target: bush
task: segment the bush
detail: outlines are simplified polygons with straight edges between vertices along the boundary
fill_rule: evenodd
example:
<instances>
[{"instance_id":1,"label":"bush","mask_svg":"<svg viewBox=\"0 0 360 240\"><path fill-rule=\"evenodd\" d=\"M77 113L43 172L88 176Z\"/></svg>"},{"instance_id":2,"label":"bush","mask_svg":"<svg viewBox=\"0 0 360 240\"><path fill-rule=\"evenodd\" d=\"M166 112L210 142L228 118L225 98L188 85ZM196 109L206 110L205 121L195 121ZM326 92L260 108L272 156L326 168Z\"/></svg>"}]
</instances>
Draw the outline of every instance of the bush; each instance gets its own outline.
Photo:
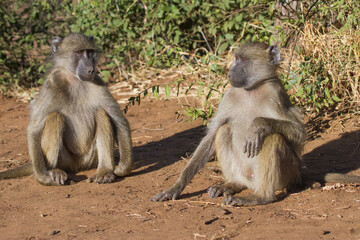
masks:
<instances>
[{"instance_id":1,"label":"bush","mask_svg":"<svg viewBox=\"0 0 360 240\"><path fill-rule=\"evenodd\" d=\"M0 85L3 92L15 86L27 87L36 86L42 83L42 76L47 69L44 60L51 38L56 35L65 36L71 31L93 35L104 51L105 64L101 67L103 79L115 82L124 79L129 81L149 69L157 74L162 70L168 71L178 69L186 75L190 74L194 77L181 77L173 83L166 82L162 87L156 83L130 99L129 105L139 102L151 90L156 98L162 90L168 96L175 91L178 95L181 89L185 94L195 92L202 105L194 107L190 104L185 104L185 114L192 119L202 118L205 122L213 116L218 102L227 86L226 73L230 50L240 43L251 40L263 41L269 43L277 41L285 58L281 77L294 103L300 105L311 114L327 108L333 109L343 102L359 103L358 69L359 33L358 26L360 11L357 1L348 0L326 1L313 0L309 1L231 0L208 0L132 1L79 1L74 5L72 1L14 0L6 6L0 5L0 16L3 20L0 24Z\"/></svg>"},{"instance_id":2,"label":"bush","mask_svg":"<svg viewBox=\"0 0 360 240\"><path fill-rule=\"evenodd\" d=\"M332 29L332 31L324 34L319 32L312 23L307 23L301 35L302 42L295 48L295 55L290 70L289 75L283 75L286 88L291 91L293 100L306 108L310 112L318 112L322 109L326 109L337 106L341 103L348 107L353 105L358 106L353 103L359 103L359 73L360 69L359 64L360 60L359 56L360 42L360 32L349 29Z\"/></svg>"},{"instance_id":3,"label":"bush","mask_svg":"<svg viewBox=\"0 0 360 240\"><path fill-rule=\"evenodd\" d=\"M288 44L287 48L284 51L286 60L281 67L285 70L282 75L282 79L291 96L292 101L300 106L310 115L315 115L321 111L325 113L333 111L358 112L359 98L359 53L360 44L359 40L360 34L358 23L360 19L360 9L356 1L341 1L315 1L307 6L308 11L297 11L298 19L287 19L282 23L290 26L292 32L296 32L293 42ZM303 6L299 9L306 9Z\"/></svg>"},{"instance_id":4,"label":"bush","mask_svg":"<svg viewBox=\"0 0 360 240\"><path fill-rule=\"evenodd\" d=\"M46 1L36 0L34 1L15 1L0 5L0 17L2 20L0 23L0 83L1 91L5 91L9 88L16 86L21 86L30 87L42 83L42 77L47 68L44 62L44 50L43 46L48 46L49 41L59 29L63 29L67 24L62 18L53 13L61 14L61 8L58 1ZM62 4L66 4L66 0Z\"/></svg>"},{"instance_id":5,"label":"bush","mask_svg":"<svg viewBox=\"0 0 360 240\"><path fill-rule=\"evenodd\" d=\"M114 69L123 68L128 69L132 67L139 68L139 65L144 64L149 67L166 68L173 67L183 62L190 55L195 53L200 56L205 56L210 52L215 55L221 54L241 40L257 40L268 41L270 35L264 26L271 25L271 16L266 3L272 1L260 1L262 3L254 4L259 1L191 1L192 3L182 0L164 1L117 1L106 0L101 3L94 1L82 1L76 6L67 8L68 13L72 13L74 20L70 30L77 32L83 32L88 35L93 35L98 41L107 54L107 76L118 73Z\"/></svg>"}]
</instances>

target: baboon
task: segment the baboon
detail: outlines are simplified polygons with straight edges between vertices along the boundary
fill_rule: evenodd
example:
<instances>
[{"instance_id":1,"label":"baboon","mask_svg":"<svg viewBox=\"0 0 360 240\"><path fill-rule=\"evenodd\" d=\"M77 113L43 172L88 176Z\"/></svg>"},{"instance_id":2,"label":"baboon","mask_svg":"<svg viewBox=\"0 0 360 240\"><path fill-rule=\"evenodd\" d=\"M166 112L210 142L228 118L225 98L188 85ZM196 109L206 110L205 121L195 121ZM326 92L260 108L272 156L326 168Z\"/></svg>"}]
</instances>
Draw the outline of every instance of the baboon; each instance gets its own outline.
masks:
<instances>
[{"instance_id":1,"label":"baboon","mask_svg":"<svg viewBox=\"0 0 360 240\"><path fill-rule=\"evenodd\" d=\"M300 181L300 172L301 156L306 135L302 117L300 111L292 105L277 75L277 66L281 58L277 47L258 42L250 42L242 46L234 53L235 57L233 66L228 73L228 77L231 87L224 95L215 117L210 122L207 133L198 146L189 162L173 186L168 190L153 197L151 201L162 201L171 199L175 200L193 177L215 152L219 161L226 183L210 187L208 191L210 198L214 198L225 195L224 204L229 205L248 205L267 204L276 200L275 192ZM343 181L344 177L349 181L359 181L360 177L341 174L329 174L325 176L325 181ZM253 190L253 194L246 196L235 196L233 195L247 188Z\"/></svg>"},{"instance_id":2,"label":"baboon","mask_svg":"<svg viewBox=\"0 0 360 240\"><path fill-rule=\"evenodd\" d=\"M32 164L12 170L1 173L0 178L12 178L27 175L34 173L37 180L44 185L64 185L68 177L66 172L74 172L97 167L97 173L89 179L98 183L109 183L115 180L115 176L124 176L130 173L133 167L131 135L128 122L122 113L117 102L112 96L104 82L96 73L96 67L100 54L93 37L88 37L79 33L73 33L62 39L58 37L54 38L51 45L52 55L52 66L40 91L34 100L30 104L30 120L27 128L28 146ZM120 157L119 163L115 169L114 150L115 144L118 145Z\"/></svg>"}]
</instances>

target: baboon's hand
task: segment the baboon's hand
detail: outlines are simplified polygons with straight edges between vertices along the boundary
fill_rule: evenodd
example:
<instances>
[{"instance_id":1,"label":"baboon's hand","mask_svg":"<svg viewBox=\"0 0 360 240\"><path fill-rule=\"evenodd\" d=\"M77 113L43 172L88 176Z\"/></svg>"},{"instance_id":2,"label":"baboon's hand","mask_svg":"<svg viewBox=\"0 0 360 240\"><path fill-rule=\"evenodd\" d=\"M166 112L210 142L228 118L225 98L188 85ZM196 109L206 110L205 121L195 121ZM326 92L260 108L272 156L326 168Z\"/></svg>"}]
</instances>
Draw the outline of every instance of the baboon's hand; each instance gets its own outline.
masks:
<instances>
[{"instance_id":1,"label":"baboon's hand","mask_svg":"<svg viewBox=\"0 0 360 240\"><path fill-rule=\"evenodd\" d=\"M67 174L63 171L59 169L52 169L48 171L48 175L50 179L53 183L50 184L52 185L64 185L66 180L67 180Z\"/></svg>"},{"instance_id":2,"label":"baboon's hand","mask_svg":"<svg viewBox=\"0 0 360 240\"><path fill-rule=\"evenodd\" d=\"M89 178L90 183L91 182L95 182L99 184L108 183L110 183L114 181L115 180L115 176L111 170L98 170L97 174Z\"/></svg>"},{"instance_id":3,"label":"baboon's hand","mask_svg":"<svg viewBox=\"0 0 360 240\"><path fill-rule=\"evenodd\" d=\"M172 188L167 191L162 192L158 194L153 197L152 197L151 201L156 202L160 202L170 200L176 200L179 195L181 192L181 190Z\"/></svg>"},{"instance_id":4,"label":"baboon's hand","mask_svg":"<svg viewBox=\"0 0 360 240\"><path fill-rule=\"evenodd\" d=\"M252 158L258 155L261 149L263 143L266 137L269 133L266 126L258 124L252 124L245 137L245 140L244 153L247 153L248 158Z\"/></svg>"}]
</instances>

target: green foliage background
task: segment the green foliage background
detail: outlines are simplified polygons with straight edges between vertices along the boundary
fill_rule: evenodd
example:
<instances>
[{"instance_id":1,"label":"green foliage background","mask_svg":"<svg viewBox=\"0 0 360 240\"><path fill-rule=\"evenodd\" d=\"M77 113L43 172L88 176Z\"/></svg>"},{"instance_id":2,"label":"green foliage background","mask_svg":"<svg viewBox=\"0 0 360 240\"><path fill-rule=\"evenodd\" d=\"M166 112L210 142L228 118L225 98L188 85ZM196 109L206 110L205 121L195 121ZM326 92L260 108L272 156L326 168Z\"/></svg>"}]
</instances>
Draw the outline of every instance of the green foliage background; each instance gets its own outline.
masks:
<instances>
[{"instance_id":1,"label":"green foliage background","mask_svg":"<svg viewBox=\"0 0 360 240\"><path fill-rule=\"evenodd\" d=\"M161 0L88 1L20 0L7 1L1 0L0 9L0 86L3 93L17 86L26 87L42 85L44 74L48 68L44 56L49 54L49 44L54 36L64 37L70 32L81 32L95 37L106 55L101 75L107 80L117 81L116 66L120 64L124 69L137 69L141 64L149 67L162 69L173 68L184 63L197 65L190 56L194 56L209 68L214 80L190 86L211 89L223 87L226 83L225 77L226 69L219 61L219 57L223 56L233 47L240 43L251 40L256 40L270 43L276 38L280 46L296 53L301 53L299 37L305 26L309 21L320 31L325 32L335 25L337 29L359 31L358 26L360 11L357 1L346 0L326 1L298 1L298 9L291 9L288 1L248 0L178 0L167 1ZM288 91L296 87L296 92L291 93L293 102L317 111L337 105L346 89L334 89L327 77L326 69L322 68L321 61L308 55L296 70L287 71L281 76ZM213 104L208 104L201 109L188 108L189 117L208 119L213 114ZM291 14L281 15L279 5L288 10ZM147 93L133 97L130 101L138 101ZM200 91L203 98L209 98L210 92ZM157 97L159 85L151 88ZM164 90L168 97L169 87L164 85ZM280 21L280 25L274 26L276 18ZM315 82L308 77L317 75ZM221 84L215 81L222 78Z\"/></svg>"}]
</instances>

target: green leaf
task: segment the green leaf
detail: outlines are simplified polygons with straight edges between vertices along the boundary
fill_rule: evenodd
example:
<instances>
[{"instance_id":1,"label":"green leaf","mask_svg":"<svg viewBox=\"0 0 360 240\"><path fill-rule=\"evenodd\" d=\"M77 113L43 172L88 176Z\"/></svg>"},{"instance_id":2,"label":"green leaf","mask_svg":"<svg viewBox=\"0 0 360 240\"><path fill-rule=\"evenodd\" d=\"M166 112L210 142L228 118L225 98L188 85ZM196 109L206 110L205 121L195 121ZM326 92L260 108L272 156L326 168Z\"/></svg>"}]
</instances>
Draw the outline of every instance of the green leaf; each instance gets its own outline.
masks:
<instances>
[{"instance_id":1,"label":"green leaf","mask_svg":"<svg viewBox=\"0 0 360 240\"><path fill-rule=\"evenodd\" d=\"M228 40L232 40L234 38L234 34L227 33L226 35L225 33L225 38Z\"/></svg>"},{"instance_id":2,"label":"green leaf","mask_svg":"<svg viewBox=\"0 0 360 240\"><path fill-rule=\"evenodd\" d=\"M167 99L170 99L170 89L169 85L165 85L165 94Z\"/></svg>"},{"instance_id":3,"label":"green leaf","mask_svg":"<svg viewBox=\"0 0 360 240\"><path fill-rule=\"evenodd\" d=\"M101 71L102 77L103 75L104 80L106 80L110 77L111 73L110 71L104 70L105 71Z\"/></svg>"},{"instance_id":4,"label":"green leaf","mask_svg":"<svg viewBox=\"0 0 360 240\"><path fill-rule=\"evenodd\" d=\"M152 89L153 95L156 100L158 100L158 87L160 86L153 86Z\"/></svg>"},{"instance_id":5,"label":"green leaf","mask_svg":"<svg viewBox=\"0 0 360 240\"><path fill-rule=\"evenodd\" d=\"M239 14L235 17L235 21L238 23L241 23L243 18L243 14L239 13L241 14Z\"/></svg>"},{"instance_id":6,"label":"green leaf","mask_svg":"<svg viewBox=\"0 0 360 240\"><path fill-rule=\"evenodd\" d=\"M220 54L225 51L229 44L227 43L229 42L224 42L226 43L221 44L218 50L218 54Z\"/></svg>"},{"instance_id":7,"label":"green leaf","mask_svg":"<svg viewBox=\"0 0 360 240\"><path fill-rule=\"evenodd\" d=\"M153 37L153 31L151 31L147 33L145 37L145 38L150 39Z\"/></svg>"},{"instance_id":8,"label":"green leaf","mask_svg":"<svg viewBox=\"0 0 360 240\"><path fill-rule=\"evenodd\" d=\"M208 117L211 118L213 113L213 108L210 104L209 108Z\"/></svg>"},{"instance_id":9,"label":"green leaf","mask_svg":"<svg viewBox=\"0 0 360 240\"><path fill-rule=\"evenodd\" d=\"M198 94L197 92L198 96L200 96L202 95L202 86L199 86L198 89Z\"/></svg>"},{"instance_id":10,"label":"green leaf","mask_svg":"<svg viewBox=\"0 0 360 240\"><path fill-rule=\"evenodd\" d=\"M332 98L335 102L339 102L340 100L337 96L333 96Z\"/></svg>"},{"instance_id":11,"label":"green leaf","mask_svg":"<svg viewBox=\"0 0 360 240\"><path fill-rule=\"evenodd\" d=\"M117 27L119 27L121 25L122 21L121 19L116 19L112 21L113 25Z\"/></svg>"},{"instance_id":12,"label":"green leaf","mask_svg":"<svg viewBox=\"0 0 360 240\"><path fill-rule=\"evenodd\" d=\"M325 94L327 98L330 98L330 94L328 89L326 87L325 90Z\"/></svg>"},{"instance_id":13,"label":"green leaf","mask_svg":"<svg viewBox=\"0 0 360 240\"><path fill-rule=\"evenodd\" d=\"M275 4L277 3L274 2L270 3L269 8L270 15L271 14L274 12L275 6Z\"/></svg>"},{"instance_id":14,"label":"green leaf","mask_svg":"<svg viewBox=\"0 0 360 240\"><path fill-rule=\"evenodd\" d=\"M99 5L100 4L96 1L91 1L92 2L90 2L92 6L93 4L93 7L98 7Z\"/></svg>"},{"instance_id":15,"label":"green leaf","mask_svg":"<svg viewBox=\"0 0 360 240\"><path fill-rule=\"evenodd\" d=\"M174 39L174 43L177 44L178 44L180 38L181 32L177 30L178 31L175 31L176 34Z\"/></svg>"}]
</instances>

